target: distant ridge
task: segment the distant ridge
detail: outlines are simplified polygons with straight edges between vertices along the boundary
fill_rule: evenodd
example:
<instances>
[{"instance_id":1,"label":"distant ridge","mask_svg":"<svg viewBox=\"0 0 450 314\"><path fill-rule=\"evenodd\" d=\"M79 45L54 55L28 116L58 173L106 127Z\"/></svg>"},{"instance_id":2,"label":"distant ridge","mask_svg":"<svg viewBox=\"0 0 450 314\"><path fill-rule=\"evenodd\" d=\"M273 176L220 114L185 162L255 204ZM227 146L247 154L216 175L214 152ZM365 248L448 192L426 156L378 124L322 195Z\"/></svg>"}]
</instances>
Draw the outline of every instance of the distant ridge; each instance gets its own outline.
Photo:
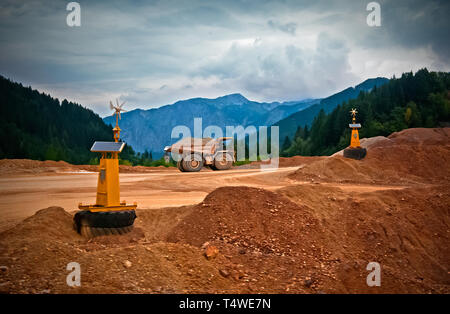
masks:
<instances>
[{"instance_id":1,"label":"distant ridge","mask_svg":"<svg viewBox=\"0 0 450 314\"><path fill-rule=\"evenodd\" d=\"M306 125L310 126L313 120L322 109L327 113L331 112L336 106L344 102L357 97L361 91L370 91L376 86L381 86L389 81L389 79L381 77L368 79L354 87L350 87L340 92L323 99L317 104L310 106L304 110L295 113L273 124L279 127L279 133L280 139L284 139L287 136L292 139L298 127L303 127Z\"/></svg>"}]
</instances>

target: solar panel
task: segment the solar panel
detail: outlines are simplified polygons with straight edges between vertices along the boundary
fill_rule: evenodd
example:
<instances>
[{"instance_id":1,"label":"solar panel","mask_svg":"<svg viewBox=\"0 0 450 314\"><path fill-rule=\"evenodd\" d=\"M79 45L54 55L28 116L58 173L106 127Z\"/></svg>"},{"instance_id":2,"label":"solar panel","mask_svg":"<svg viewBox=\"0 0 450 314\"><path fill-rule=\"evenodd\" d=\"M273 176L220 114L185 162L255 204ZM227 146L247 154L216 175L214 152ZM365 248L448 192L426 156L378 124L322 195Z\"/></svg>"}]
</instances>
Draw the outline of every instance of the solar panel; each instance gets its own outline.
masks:
<instances>
[{"instance_id":1,"label":"solar panel","mask_svg":"<svg viewBox=\"0 0 450 314\"><path fill-rule=\"evenodd\" d=\"M92 153L93 152L121 152L125 146L125 142L102 142L96 141L91 148Z\"/></svg>"}]
</instances>

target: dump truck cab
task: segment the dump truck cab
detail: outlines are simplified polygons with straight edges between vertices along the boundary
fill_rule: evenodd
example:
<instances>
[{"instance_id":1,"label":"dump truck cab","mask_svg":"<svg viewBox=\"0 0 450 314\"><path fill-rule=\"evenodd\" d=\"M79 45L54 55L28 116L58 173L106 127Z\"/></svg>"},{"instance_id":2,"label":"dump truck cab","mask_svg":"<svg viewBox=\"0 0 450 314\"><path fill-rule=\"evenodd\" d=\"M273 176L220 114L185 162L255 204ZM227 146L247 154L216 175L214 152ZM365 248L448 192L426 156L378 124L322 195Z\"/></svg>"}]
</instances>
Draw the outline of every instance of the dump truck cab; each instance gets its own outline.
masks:
<instances>
[{"instance_id":1,"label":"dump truck cab","mask_svg":"<svg viewBox=\"0 0 450 314\"><path fill-rule=\"evenodd\" d=\"M169 157L170 153L177 164L178 169L183 172L196 172L201 170L203 166L207 166L214 170L225 170L230 169L235 159L233 141L233 137L207 138L193 138L190 137L182 139L170 146L164 148L166 161Z\"/></svg>"}]
</instances>

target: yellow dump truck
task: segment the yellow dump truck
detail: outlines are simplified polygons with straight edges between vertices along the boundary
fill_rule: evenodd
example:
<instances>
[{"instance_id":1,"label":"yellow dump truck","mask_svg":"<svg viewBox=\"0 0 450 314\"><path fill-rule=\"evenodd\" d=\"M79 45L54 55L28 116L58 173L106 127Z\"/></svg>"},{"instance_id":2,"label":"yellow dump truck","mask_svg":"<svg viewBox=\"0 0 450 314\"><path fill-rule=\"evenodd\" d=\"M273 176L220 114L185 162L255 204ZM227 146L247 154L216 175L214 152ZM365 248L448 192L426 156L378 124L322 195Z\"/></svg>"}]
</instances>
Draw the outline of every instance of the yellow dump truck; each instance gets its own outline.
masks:
<instances>
[{"instance_id":1,"label":"yellow dump truck","mask_svg":"<svg viewBox=\"0 0 450 314\"><path fill-rule=\"evenodd\" d=\"M166 161L171 153L177 164L178 169L182 172L196 172L201 170L203 166L207 166L214 170L225 170L230 169L235 159L235 155L233 145L233 138L229 137L214 138L184 138L170 146L164 148Z\"/></svg>"}]
</instances>

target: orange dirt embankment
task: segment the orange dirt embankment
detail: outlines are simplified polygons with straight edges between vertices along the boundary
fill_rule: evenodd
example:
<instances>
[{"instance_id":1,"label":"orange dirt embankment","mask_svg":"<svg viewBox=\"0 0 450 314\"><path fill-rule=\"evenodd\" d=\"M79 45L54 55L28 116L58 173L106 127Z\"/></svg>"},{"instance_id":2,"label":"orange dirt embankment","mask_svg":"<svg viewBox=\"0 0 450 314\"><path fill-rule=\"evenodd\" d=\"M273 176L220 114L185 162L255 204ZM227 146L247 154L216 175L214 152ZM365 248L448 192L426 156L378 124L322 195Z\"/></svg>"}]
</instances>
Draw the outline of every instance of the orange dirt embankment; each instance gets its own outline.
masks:
<instances>
[{"instance_id":1,"label":"orange dirt embankment","mask_svg":"<svg viewBox=\"0 0 450 314\"><path fill-rule=\"evenodd\" d=\"M169 234L168 240L174 242L183 242L198 246L208 241L221 241L241 247L253 253L269 253L277 255L299 255L302 249L311 247L313 238L311 232L319 232L315 227L317 222L306 210L283 196L263 189L251 188L243 186L218 188L207 196L201 204L195 206L191 214L184 218L182 222Z\"/></svg>"},{"instance_id":2,"label":"orange dirt embankment","mask_svg":"<svg viewBox=\"0 0 450 314\"><path fill-rule=\"evenodd\" d=\"M211 261L205 259L200 248L188 245L167 243L156 240L149 242L138 220L135 228L131 233L121 236L104 236L89 241L83 238L72 229L72 216L59 207L52 207L42 210L11 229L0 234L0 291L4 293L156 293L173 293L231 291L238 292L238 284L230 285L230 281L218 273L227 262L222 255ZM66 284L66 278L69 273L66 268L69 262L80 263L82 287L72 288Z\"/></svg>"},{"instance_id":3,"label":"orange dirt embankment","mask_svg":"<svg viewBox=\"0 0 450 314\"><path fill-rule=\"evenodd\" d=\"M252 289L259 292L357 292L439 292L448 291L450 280L448 275L450 251L448 230L450 197L449 186L420 188L409 188L398 191L381 191L354 196L339 189L317 185L286 187L275 193L259 189L242 187L220 188L209 194L202 203L198 205L172 230L167 239L174 242L188 243L197 247L204 242L212 243L237 263L244 265L245 273L250 280ZM380 263L383 268L383 286L377 290L367 287L365 279L368 273L365 268L371 260Z\"/></svg>"},{"instance_id":4,"label":"orange dirt embankment","mask_svg":"<svg viewBox=\"0 0 450 314\"><path fill-rule=\"evenodd\" d=\"M294 156L292 157L279 157L279 162L278 167L291 167L305 165L315 162L319 160L322 160L328 158L325 156ZM267 162L260 161L256 161L250 163L234 167L237 169L258 169L262 166L260 165L263 164L269 165L269 163Z\"/></svg>"},{"instance_id":5,"label":"orange dirt embankment","mask_svg":"<svg viewBox=\"0 0 450 314\"><path fill-rule=\"evenodd\" d=\"M42 161L26 159L0 159L0 174L5 175L26 174L59 173L86 172L98 172L98 165L73 165L63 161ZM119 167L121 173L140 173L151 172L155 170L177 170L173 167L166 167L162 166L156 167L132 166L120 165Z\"/></svg>"},{"instance_id":6,"label":"orange dirt embankment","mask_svg":"<svg viewBox=\"0 0 450 314\"><path fill-rule=\"evenodd\" d=\"M139 210L134 231L124 236L99 237L89 241L78 235L72 228L72 216L59 207L45 208L13 228L0 234L0 264L7 267L0 273L0 288L2 292L47 293L144 293L205 293L222 292L245 293L355 293L448 293L450 281L448 275L450 251L448 230L449 220L450 186L408 188L397 191L388 190L352 195L337 188L313 184L285 187L276 193L256 188L240 187L223 187L212 192L199 205L153 210ZM70 262L79 262L82 270L82 286L77 289L66 286L66 265ZM382 265L382 287L371 288L366 285L367 264L374 261ZM217 258L209 260L204 257L202 245L215 245L219 251Z\"/></svg>"},{"instance_id":7,"label":"orange dirt embankment","mask_svg":"<svg viewBox=\"0 0 450 314\"><path fill-rule=\"evenodd\" d=\"M429 183L447 181L450 176L450 128L441 128L431 129L420 128L405 130L395 133L368 146L367 156L362 160L347 159L341 156L333 156L315 161L306 165L292 174L290 178L301 181L307 181L311 180L329 182L382 183L388 184Z\"/></svg>"},{"instance_id":8,"label":"orange dirt embankment","mask_svg":"<svg viewBox=\"0 0 450 314\"><path fill-rule=\"evenodd\" d=\"M366 159L359 161L345 159L339 156L304 159L303 166L290 174L289 185L283 176L253 173L250 178L246 172L238 183L263 179L276 187L284 179L282 187L273 191L247 186L222 186L212 191L197 205L172 208L138 209L134 231L124 236L109 236L86 240L72 230L72 215L58 206L42 210L0 234L0 292L15 293L312 293L450 293L450 235L449 129L442 129L412 129L393 134L387 138L371 143ZM81 265L82 287L74 288L66 286L67 265L72 261ZM382 271L380 287L368 287L365 280L369 272L366 268L369 262L379 262ZM216 246L218 256L208 260L204 255L204 247ZM198 173L189 177L194 183L211 175ZM167 176L160 185L175 184L176 180ZM362 182L373 189L350 189ZM386 184L399 186L395 190L386 188ZM176 172L176 178L187 174ZM353 184L341 184L346 180Z\"/></svg>"}]
</instances>

